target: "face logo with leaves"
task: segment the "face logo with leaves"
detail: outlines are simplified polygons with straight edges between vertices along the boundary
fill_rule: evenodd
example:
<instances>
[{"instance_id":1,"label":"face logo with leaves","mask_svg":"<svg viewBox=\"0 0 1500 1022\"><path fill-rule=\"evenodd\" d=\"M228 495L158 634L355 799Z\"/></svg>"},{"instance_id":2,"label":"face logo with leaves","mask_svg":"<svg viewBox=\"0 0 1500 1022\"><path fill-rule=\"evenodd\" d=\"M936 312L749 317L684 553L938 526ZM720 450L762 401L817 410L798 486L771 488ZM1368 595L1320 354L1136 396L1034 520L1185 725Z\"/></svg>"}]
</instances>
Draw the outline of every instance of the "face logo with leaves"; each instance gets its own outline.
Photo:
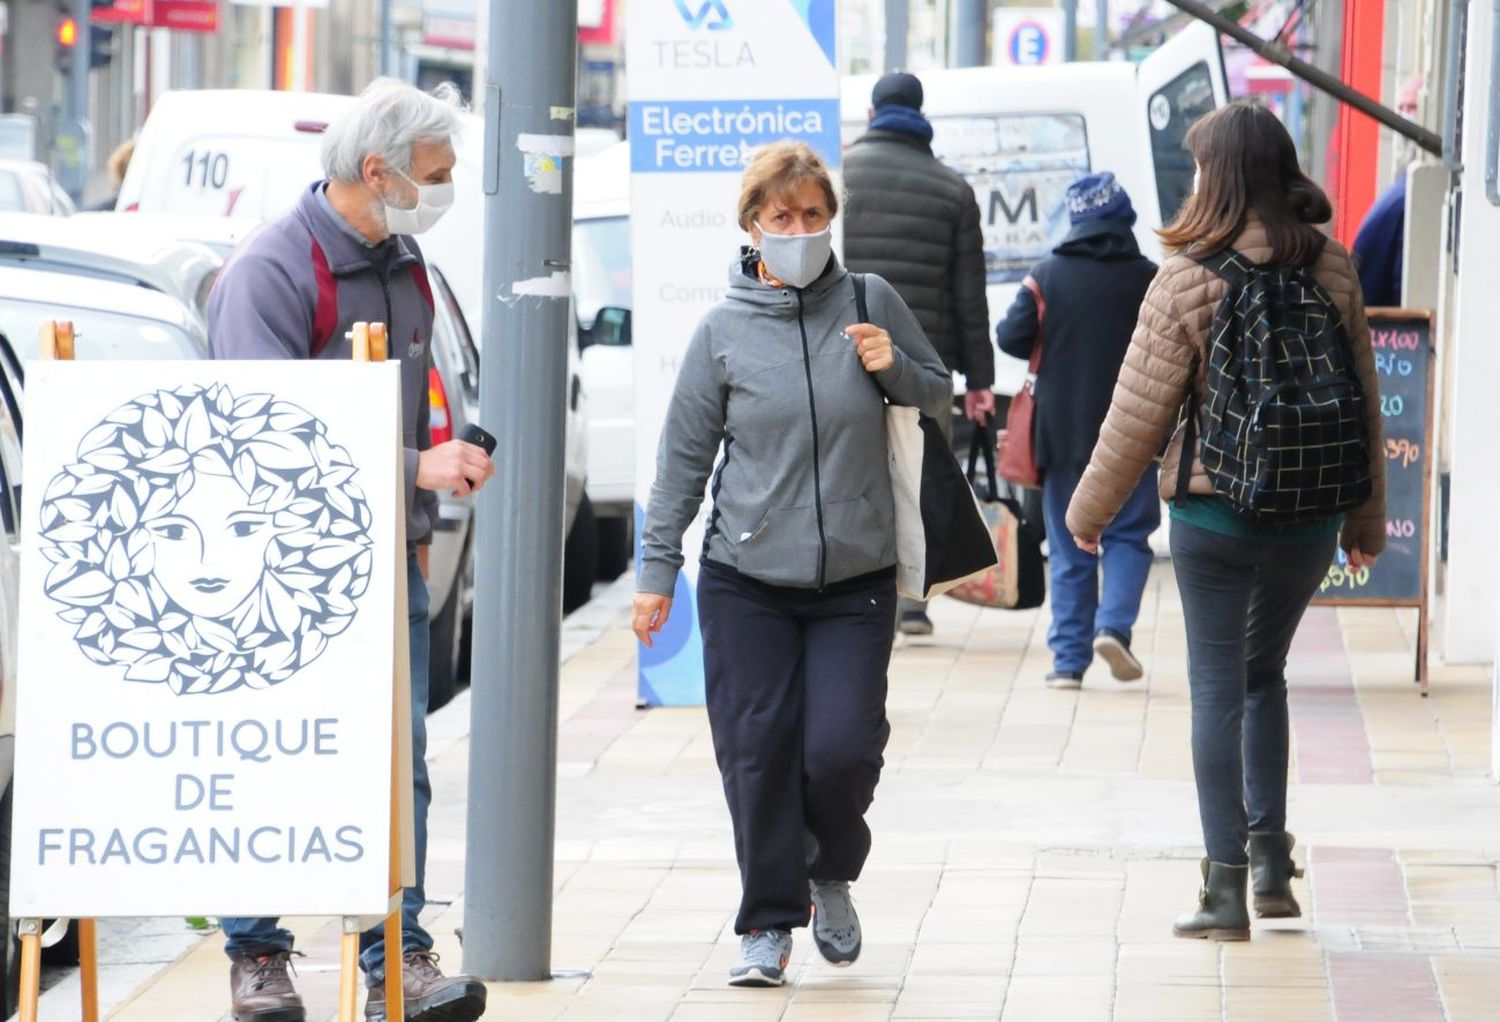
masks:
<instances>
[{"instance_id":1,"label":"face logo with leaves","mask_svg":"<svg viewBox=\"0 0 1500 1022\"><path fill-rule=\"evenodd\" d=\"M373 567L371 515L348 451L329 441L325 424L303 409L264 393L237 397L222 385L185 387L142 395L115 410L80 440L75 461L52 478L41 506L41 551L51 565L44 587L85 655L96 664L122 666L129 681L165 684L177 694L210 694L278 685L318 658L330 639L349 628Z\"/></svg>"}]
</instances>

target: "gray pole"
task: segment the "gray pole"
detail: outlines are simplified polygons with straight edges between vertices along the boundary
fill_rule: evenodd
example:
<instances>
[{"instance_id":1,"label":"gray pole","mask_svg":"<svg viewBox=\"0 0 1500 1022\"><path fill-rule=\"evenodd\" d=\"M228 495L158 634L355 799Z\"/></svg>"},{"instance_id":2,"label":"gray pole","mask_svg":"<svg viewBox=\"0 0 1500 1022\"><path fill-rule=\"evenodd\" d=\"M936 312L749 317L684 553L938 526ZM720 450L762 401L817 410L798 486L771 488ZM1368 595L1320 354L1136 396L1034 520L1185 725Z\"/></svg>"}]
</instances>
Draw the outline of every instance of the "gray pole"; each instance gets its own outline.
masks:
<instances>
[{"instance_id":1,"label":"gray pole","mask_svg":"<svg viewBox=\"0 0 1500 1022\"><path fill-rule=\"evenodd\" d=\"M1109 0L1097 0L1096 13L1095 60L1105 60L1108 56L1110 41L1110 5Z\"/></svg>"},{"instance_id":2,"label":"gray pole","mask_svg":"<svg viewBox=\"0 0 1500 1022\"><path fill-rule=\"evenodd\" d=\"M378 65L379 75L388 76L393 73L391 56L392 46L392 0L379 0L379 28Z\"/></svg>"},{"instance_id":3,"label":"gray pole","mask_svg":"<svg viewBox=\"0 0 1500 1022\"><path fill-rule=\"evenodd\" d=\"M68 87L68 116L81 124L87 120L88 110L88 80L91 51L91 28L90 24L91 8L90 0L71 0L70 11L77 32Z\"/></svg>"},{"instance_id":4,"label":"gray pole","mask_svg":"<svg viewBox=\"0 0 1500 1022\"><path fill-rule=\"evenodd\" d=\"M905 67L908 59L909 17L910 0L885 0L885 71L901 69Z\"/></svg>"},{"instance_id":5,"label":"gray pole","mask_svg":"<svg viewBox=\"0 0 1500 1022\"><path fill-rule=\"evenodd\" d=\"M1062 0L1062 6L1064 14L1064 60L1070 62L1077 60L1078 28L1078 0Z\"/></svg>"},{"instance_id":6,"label":"gray pole","mask_svg":"<svg viewBox=\"0 0 1500 1022\"><path fill-rule=\"evenodd\" d=\"M490 0L485 91L485 297L479 422L498 438L496 478L480 494L476 516L477 546L464 932L464 969L488 980L535 981L550 977L564 498L564 427L568 361L573 127L577 33L577 5L553 0ZM565 166L558 191L549 191L548 149Z\"/></svg>"},{"instance_id":7,"label":"gray pole","mask_svg":"<svg viewBox=\"0 0 1500 1022\"><path fill-rule=\"evenodd\" d=\"M986 51L986 41L988 36L990 0L957 0L956 29L956 44L954 54L954 67L970 67L983 66L989 63Z\"/></svg>"}]
</instances>

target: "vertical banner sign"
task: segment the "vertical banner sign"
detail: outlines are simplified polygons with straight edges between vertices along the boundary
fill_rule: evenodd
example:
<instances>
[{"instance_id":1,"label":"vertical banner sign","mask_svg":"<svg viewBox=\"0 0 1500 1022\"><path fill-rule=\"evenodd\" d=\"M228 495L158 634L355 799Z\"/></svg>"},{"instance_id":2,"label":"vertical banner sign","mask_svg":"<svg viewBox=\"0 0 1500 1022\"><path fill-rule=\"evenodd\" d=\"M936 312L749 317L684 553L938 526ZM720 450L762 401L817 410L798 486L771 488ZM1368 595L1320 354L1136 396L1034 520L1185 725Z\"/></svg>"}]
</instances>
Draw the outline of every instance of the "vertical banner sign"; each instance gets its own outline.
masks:
<instances>
[{"instance_id":1,"label":"vertical banner sign","mask_svg":"<svg viewBox=\"0 0 1500 1022\"><path fill-rule=\"evenodd\" d=\"M700 318L727 293L730 266L747 237L736 224L736 205L743 167L756 146L788 138L808 142L835 169L840 161L835 0L633 0L628 6L627 56L632 184L631 208L637 427L636 517L639 525L654 477L658 441L682 356ZM703 702L702 656L695 603L696 563L703 537L702 516L682 541L687 564L677 586L670 622L653 649L641 648L639 698L647 705L694 705Z\"/></svg>"},{"instance_id":2,"label":"vertical banner sign","mask_svg":"<svg viewBox=\"0 0 1500 1022\"><path fill-rule=\"evenodd\" d=\"M11 905L13 916L378 915L387 911L395 580L399 480L398 365L181 362L39 362L28 365Z\"/></svg>"}]
</instances>

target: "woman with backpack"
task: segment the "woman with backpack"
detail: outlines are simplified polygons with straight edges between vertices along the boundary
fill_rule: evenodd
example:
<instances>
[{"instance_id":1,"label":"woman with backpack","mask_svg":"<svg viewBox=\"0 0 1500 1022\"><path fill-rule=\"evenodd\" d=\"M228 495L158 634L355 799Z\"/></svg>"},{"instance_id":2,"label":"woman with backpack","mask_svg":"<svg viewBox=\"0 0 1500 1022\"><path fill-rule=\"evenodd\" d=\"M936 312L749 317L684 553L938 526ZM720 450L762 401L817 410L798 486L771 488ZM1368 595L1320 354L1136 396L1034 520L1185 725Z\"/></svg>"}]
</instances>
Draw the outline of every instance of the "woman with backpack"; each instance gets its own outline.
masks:
<instances>
[{"instance_id":1,"label":"woman with backpack","mask_svg":"<svg viewBox=\"0 0 1500 1022\"><path fill-rule=\"evenodd\" d=\"M863 936L848 890L870 853L871 833L863 818L874 796L890 731L885 709L888 667L897 616L895 509L887 450L884 402L920 408L930 418L947 412L952 380L915 318L890 284L873 275L854 280L832 253L830 226L840 199L823 161L803 142L780 142L759 149L745 170L737 220L754 244L733 259L726 297L706 314L687 347L664 424L644 527L633 628L648 647L672 614L687 527L697 514L712 470L712 500L697 589L710 728L732 823L743 890L734 931L742 936L740 959L730 970L730 986L782 985L796 927L811 925L816 949L833 965L850 965L860 954Z\"/></svg>"},{"instance_id":2,"label":"woman with backpack","mask_svg":"<svg viewBox=\"0 0 1500 1022\"><path fill-rule=\"evenodd\" d=\"M1196 188L1174 223L1160 232L1170 254L1148 291L1100 438L1067 513L1067 524L1078 546L1091 552L1164 444L1160 491L1171 504L1171 548L1187 631L1194 770L1206 850L1199 910L1176 921L1177 937L1248 940L1247 884L1253 881L1254 909L1261 918L1301 915L1290 884L1297 871L1285 825L1289 741L1285 665L1293 637L1339 546L1352 567L1372 566L1385 544L1384 474L1378 382L1357 272L1345 248L1316 229L1333 215L1328 198L1301 172L1292 140L1274 115L1258 103L1236 102L1203 118L1188 131L1186 145L1197 163Z\"/></svg>"}]
</instances>

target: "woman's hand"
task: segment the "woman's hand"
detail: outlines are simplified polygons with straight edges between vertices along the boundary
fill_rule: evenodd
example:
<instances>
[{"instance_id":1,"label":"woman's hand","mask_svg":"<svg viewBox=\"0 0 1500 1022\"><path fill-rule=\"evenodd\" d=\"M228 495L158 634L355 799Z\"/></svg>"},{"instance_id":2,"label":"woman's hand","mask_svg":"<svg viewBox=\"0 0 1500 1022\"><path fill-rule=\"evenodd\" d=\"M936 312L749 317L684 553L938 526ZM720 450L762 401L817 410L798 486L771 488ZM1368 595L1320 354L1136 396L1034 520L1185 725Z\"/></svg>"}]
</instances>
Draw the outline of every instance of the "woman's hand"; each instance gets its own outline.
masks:
<instances>
[{"instance_id":1,"label":"woman's hand","mask_svg":"<svg viewBox=\"0 0 1500 1022\"><path fill-rule=\"evenodd\" d=\"M895 361L892 341L890 335L882 328L865 323L845 327L844 334L853 342L867 372L878 373L893 366Z\"/></svg>"},{"instance_id":2,"label":"woman's hand","mask_svg":"<svg viewBox=\"0 0 1500 1022\"><path fill-rule=\"evenodd\" d=\"M640 592L635 594L632 628L639 641L649 648L654 646L652 636L662 631L670 616L673 601L672 598L652 593Z\"/></svg>"},{"instance_id":3,"label":"woman's hand","mask_svg":"<svg viewBox=\"0 0 1500 1022\"><path fill-rule=\"evenodd\" d=\"M1356 570L1374 568L1379 557L1365 554L1358 545L1353 545L1347 553L1347 559L1350 566Z\"/></svg>"},{"instance_id":4,"label":"woman's hand","mask_svg":"<svg viewBox=\"0 0 1500 1022\"><path fill-rule=\"evenodd\" d=\"M1075 536L1074 541L1077 547L1085 552L1095 556L1099 555L1099 541L1096 539L1089 539Z\"/></svg>"}]
</instances>

